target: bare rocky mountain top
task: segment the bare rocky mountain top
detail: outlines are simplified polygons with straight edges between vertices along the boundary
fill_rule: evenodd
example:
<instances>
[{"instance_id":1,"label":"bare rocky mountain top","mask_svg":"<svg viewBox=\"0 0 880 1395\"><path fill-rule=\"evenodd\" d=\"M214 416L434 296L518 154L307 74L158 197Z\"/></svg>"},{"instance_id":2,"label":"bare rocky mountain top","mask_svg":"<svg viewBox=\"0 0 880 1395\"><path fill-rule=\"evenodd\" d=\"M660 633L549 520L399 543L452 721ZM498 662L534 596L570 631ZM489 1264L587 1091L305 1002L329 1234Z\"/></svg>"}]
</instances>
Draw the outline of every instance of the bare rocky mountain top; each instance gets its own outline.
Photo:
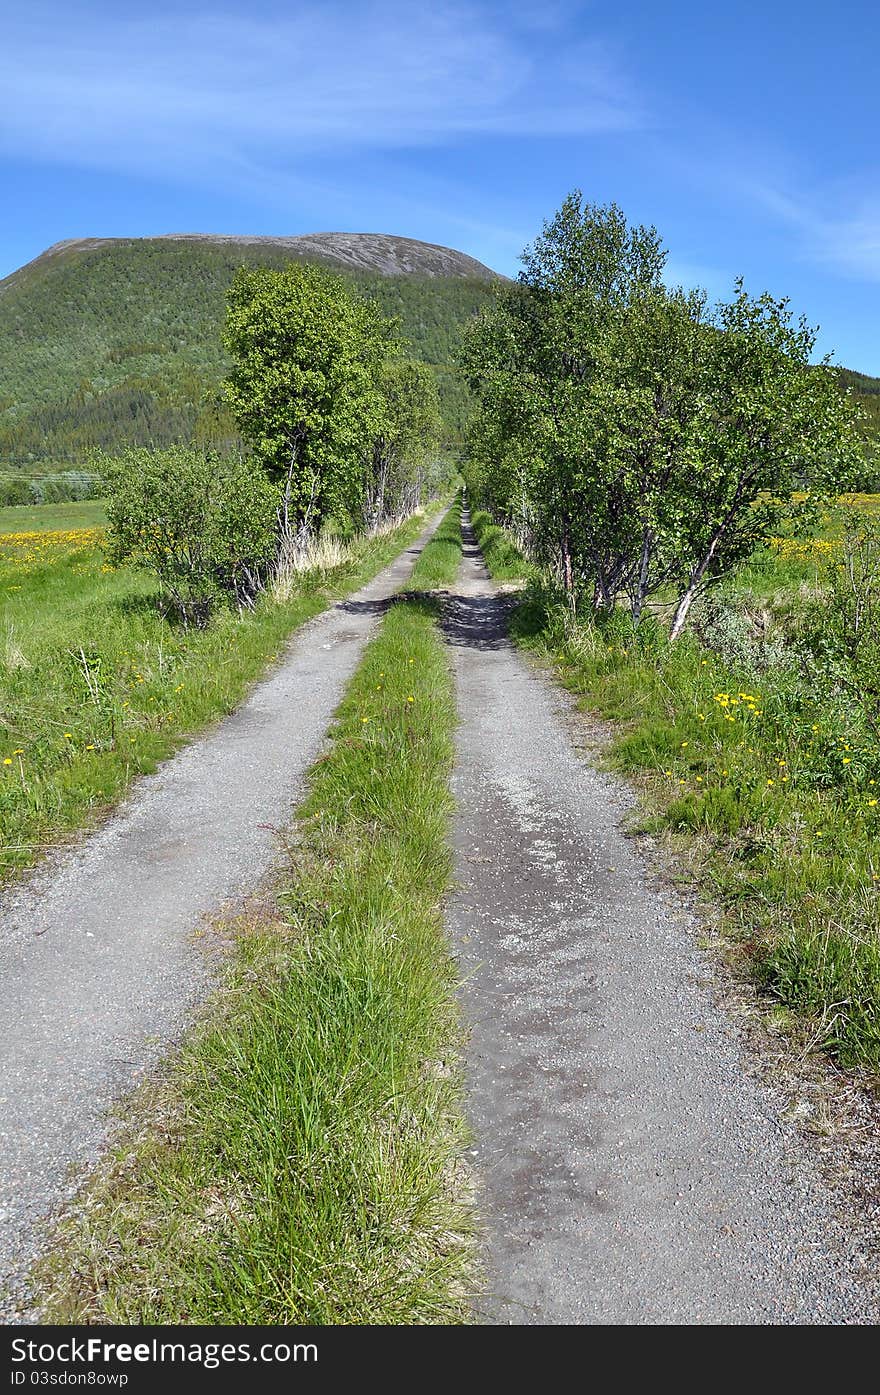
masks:
<instances>
[{"instance_id":1,"label":"bare rocky mountain top","mask_svg":"<svg viewBox=\"0 0 880 1395\"><path fill-rule=\"evenodd\" d=\"M151 239L85 238L68 239L54 244L27 266L31 267L75 253L90 252L118 243L137 241L170 241L274 247L289 250L293 256L307 260L319 260L348 269L365 271L387 276L462 277L486 280L498 279L498 275L478 260L453 249L408 238L376 233L321 232L291 237L225 234L174 233ZM7 279L11 282L26 268L22 268Z\"/></svg>"}]
</instances>

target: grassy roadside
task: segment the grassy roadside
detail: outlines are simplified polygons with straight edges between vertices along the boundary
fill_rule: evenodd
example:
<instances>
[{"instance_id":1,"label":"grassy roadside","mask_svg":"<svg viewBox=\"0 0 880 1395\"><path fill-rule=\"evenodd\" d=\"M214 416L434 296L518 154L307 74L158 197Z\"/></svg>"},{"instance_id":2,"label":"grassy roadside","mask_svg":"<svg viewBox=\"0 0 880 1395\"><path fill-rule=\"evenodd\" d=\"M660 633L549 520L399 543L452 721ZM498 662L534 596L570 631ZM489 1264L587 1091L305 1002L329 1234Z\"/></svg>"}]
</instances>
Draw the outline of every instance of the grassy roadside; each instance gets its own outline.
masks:
<instances>
[{"instance_id":1,"label":"grassy roadside","mask_svg":"<svg viewBox=\"0 0 880 1395\"><path fill-rule=\"evenodd\" d=\"M461 1156L465 1137L459 1101L458 1022L452 994L455 977L438 910L452 870L447 841L455 711L451 676L431 601L403 600L391 607L338 712L330 749L314 768L272 908L235 924L225 982L163 1082L141 1099L114 1155L92 1183L41 1280L50 1292L44 1316L49 1322L321 1324L467 1322L474 1247ZM415 585L451 583L458 559L450 519L421 559Z\"/></svg>"},{"instance_id":2,"label":"grassy roadside","mask_svg":"<svg viewBox=\"0 0 880 1395\"><path fill-rule=\"evenodd\" d=\"M608 764L638 782L643 810L642 829L661 837L694 882L722 912L722 927L732 960L774 1001L777 1020L804 1045L823 1048L844 1066L876 1071L880 1063L880 757L876 741L847 713L819 696L807 701L783 664L768 667L757 681L752 670L687 637L671 647L658 627L647 625L635 633L622 614L603 624L572 620L566 609L535 585L513 617L513 636L551 661L562 682L590 709L615 723ZM486 527L475 517L478 539Z\"/></svg>"},{"instance_id":3,"label":"grassy roadside","mask_svg":"<svg viewBox=\"0 0 880 1395\"><path fill-rule=\"evenodd\" d=\"M526 581L535 578L536 569L525 560L514 544L507 532L496 524L489 513L483 510L477 510L472 514L471 522L488 568L494 579L498 581Z\"/></svg>"},{"instance_id":4,"label":"grassy roadside","mask_svg":"<svg viewBox=\"0 0 880 1395\"><path fill-rule=\"evenodd\" d=\"M265 596L251 614L219 613L207 630L186 632L162 619L151 579L126 569L111 573L94 538L81 547L74 531L69 545L17 555L13 543L0 537L0 593L4 599L0 650L0 879L34 862L52 841L88 824L119 801L135 777L152 770L190 736L235 707L293 630L332 602L370 579L422 531L423 515L380 537L356 542L348 562L326 573L304 573L283 603Z\"/></svg>"}]
</instances>

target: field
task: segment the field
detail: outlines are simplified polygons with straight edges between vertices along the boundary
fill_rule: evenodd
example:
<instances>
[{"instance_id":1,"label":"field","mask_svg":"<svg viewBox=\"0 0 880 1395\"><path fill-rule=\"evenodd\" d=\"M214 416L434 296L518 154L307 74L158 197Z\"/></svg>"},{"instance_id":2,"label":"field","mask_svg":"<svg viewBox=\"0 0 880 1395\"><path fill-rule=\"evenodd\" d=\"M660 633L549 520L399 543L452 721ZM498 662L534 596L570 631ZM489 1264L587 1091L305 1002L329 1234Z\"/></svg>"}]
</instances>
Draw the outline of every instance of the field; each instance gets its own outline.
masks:
<instances>
[{"instance_id":1,"label":"field","mask_svg":"<svg viewBox=\"0 0 880 1395\"><path fill-rule=\"evenodd\" d=\"M112 570L102 552L101 504L86 503L2 511L0 541L0 816L0 878L34 861L48 843L88 822L119 799L135 775L152 770L188 734L232 709L295 626L322 608L328 600L374 572L413 537L421 524L411 521L393 533L355 547L347 563L328 573L304 574L282 605L266 597L253 614L220 613L208 630L187 633L163 618L154 581L131 569Z\"/></svg>"},{"instance_id":2,"label":"field","mask_svg":"<svg viewBox=\"0 0 880 1395\"><path fill-rule=\"evenodd\" d=\"M584 705L614 723L609 764L637 781L643 798L641 832L659 836L721 911L733 957L777 1003L781 1021L845 1065L877 1070L880 1058L880 747L869 677L861 682L835 649L837 621L832 586L844 523L877 516L879 496L848 496L812 542L781 540L760 551L706 602L685 640L670 646L661 623L649 617L635 633L622 610L601 624L571 614L535 576L513 620L518 640L548 657ZM510 577L516 570L511 544L484 513L474 521L495 574ZM531 573L520 559L519 575Z\"/></svg>"},{"instance_id":3,"label":"field","mask_svg":"<svg viewBox=\"0 0 880 1395\"><path fill-rule=\"evenodd\" d=\"M106 521L103 503L99 500L39 505L22 505L0 508L0 536L17 533L59 531L81 528L103 527Z\"/></svg>"}]
</instances>

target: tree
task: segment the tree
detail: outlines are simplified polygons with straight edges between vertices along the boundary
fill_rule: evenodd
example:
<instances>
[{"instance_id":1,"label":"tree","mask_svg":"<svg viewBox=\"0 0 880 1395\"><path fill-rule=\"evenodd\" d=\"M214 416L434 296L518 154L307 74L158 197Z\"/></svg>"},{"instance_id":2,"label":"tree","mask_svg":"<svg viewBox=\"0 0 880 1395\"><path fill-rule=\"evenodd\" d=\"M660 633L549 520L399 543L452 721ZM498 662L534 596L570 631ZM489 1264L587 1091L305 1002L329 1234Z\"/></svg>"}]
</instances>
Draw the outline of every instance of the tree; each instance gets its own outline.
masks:
<instances>
[{"instance_id":1,"label":"tree","mask_svg":"<svg viewBox=\"0 0 880 1395\"><path fill-rule=\"evenodd\" d=\"M704 336L701 374L705 397L704 428L686 485L677 548L680 592L670 631L673 640L682 632L694 599L706 585L752 552L757 542L778 531L781 520L792 515L792 494L807 485L814 495L845 488L862 459L853 406L841 393L827 359L817 366L810 362L816 336L803 317L795 324L787 299L749 295L739 280L733 301L718 305L711 334Z\"/></svg>"},{"instance_id":2,"label":"tree","mask_svg":"<svg viewBox=\"0 0 880 1395\"><path fill-rule=\"evenodd\" d=\"M368 440L364 458L363 499L363 518L368 527L375 528L385 516L410 511L420 504L425 484L428 462L437 449L441 428L438 394L434 376L425 365L406 359L392 344L390 353L377 365L375 385L379 401L373 436Z\"/></svg>"},{"instance_id":3,"label":"tree","mask_svg":"<svg viewBox=\"0 0 880 1395\"><path fill-rule=\"evenodd\" d=\"M616 205L605 208L589 205L576 190L523 255L524 269L519 278L476 323L465 341L464 363L479 399L483 423L494 417L495 425L484 434L483 445L502 435L504 458L531 459L528 488L534 506L536 551L547 560L554 558L572 602L586 574L591 572L602 596L620 582L616 574L604 579L596 559L614 550L613 528L627 523L608 491L609 467L605 452L613 443L605 431L609 410L603 348L612 327L636 297L658 287L665 258L656 229L630 226Z\"/></svg>"},{"instance_id":4,"label":"tree","mask_svg":"<svg viewBox=\"0 0 880 1395\"><path fill-rule=\"evenodd\" d=\"M523 257L525 270L473 324L462 355L479 403L468 433L485 501L506 521L525 530L535 559L555 566L572 603L589 591L597 609L611 609L627 594L636 625L651 594L674 586L677 596L670 637L680 635L696 596L800 510L806 513L824 491L845 486L863 461L852 408L827 363L811 365L815 336L803 320L794 325L787 301L750 297L737 282L735 298L709 314L704 293L667 289L659 279L665 256L654 228L630 228L617 207L593 208L575 192ZM808 484L813 504L793 506L792 494Z\"/></svg>"},{"instance_id":5,"label":"tree","mask_svg":"<svg viewBox=\"0 0 880 1395\"><path fill-rule=\"evenodd\" d=\"M258 460L282 487L279 528L283 545L296 548L332 514L356 518L360 507L360 463L364 441L373 438L379 425L381 403L376 385L378 365L384 357L393 326L373 305L356 297L339 277L313 266L292 264L282 271L240 269L230 289L224 343L233 360L226 384L226 395L244 436L251 442Z\"/></svg>"}]
</instances>

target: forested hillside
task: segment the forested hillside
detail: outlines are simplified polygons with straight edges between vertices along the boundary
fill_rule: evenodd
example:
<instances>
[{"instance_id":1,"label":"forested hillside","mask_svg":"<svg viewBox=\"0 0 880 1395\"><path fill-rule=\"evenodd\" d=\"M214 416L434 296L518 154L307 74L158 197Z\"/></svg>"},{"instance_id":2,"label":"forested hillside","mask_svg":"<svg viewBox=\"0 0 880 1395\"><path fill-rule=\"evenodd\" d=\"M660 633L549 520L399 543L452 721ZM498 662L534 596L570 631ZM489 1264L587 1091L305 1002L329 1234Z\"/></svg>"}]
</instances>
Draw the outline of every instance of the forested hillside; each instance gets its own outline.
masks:
<instances>
[{"instance_id":1,"label":"forested hillside","mask_svg":"<svg viewBox=\"0 0 880 1395\"><path fill-rule=\"evenodd\" d=\"M880 438L880 378L871 377L849 369L840 369L839 376L842 386L851 389L867 418L867 430L875 438Z\"/></svg>"},{"instance_id":2,"label":"forested hillside","mask_svg":"<svg viewBox=\"0 0 880 1395\"><path fill-rule=\"evenodd\" d=\"M0 467L75 462L91 447L115 448L124 444L165 446L183 440L222 445L235 438L234 422L217 394L227 363L220 341L226 292L239 265L281 267L293 260L330 261L362 291L376 298L384 314L398 316L416 355L435 369L447 439L459 442L467 409L463 381L453 363L461 326L491 295L492 272L460 254L405 240L350 237L343 248L322 254L320 238L309 239L301 250L293 242L186 238L72 243L41 257L0 284Z\"/></svg>"}]
</instances>

